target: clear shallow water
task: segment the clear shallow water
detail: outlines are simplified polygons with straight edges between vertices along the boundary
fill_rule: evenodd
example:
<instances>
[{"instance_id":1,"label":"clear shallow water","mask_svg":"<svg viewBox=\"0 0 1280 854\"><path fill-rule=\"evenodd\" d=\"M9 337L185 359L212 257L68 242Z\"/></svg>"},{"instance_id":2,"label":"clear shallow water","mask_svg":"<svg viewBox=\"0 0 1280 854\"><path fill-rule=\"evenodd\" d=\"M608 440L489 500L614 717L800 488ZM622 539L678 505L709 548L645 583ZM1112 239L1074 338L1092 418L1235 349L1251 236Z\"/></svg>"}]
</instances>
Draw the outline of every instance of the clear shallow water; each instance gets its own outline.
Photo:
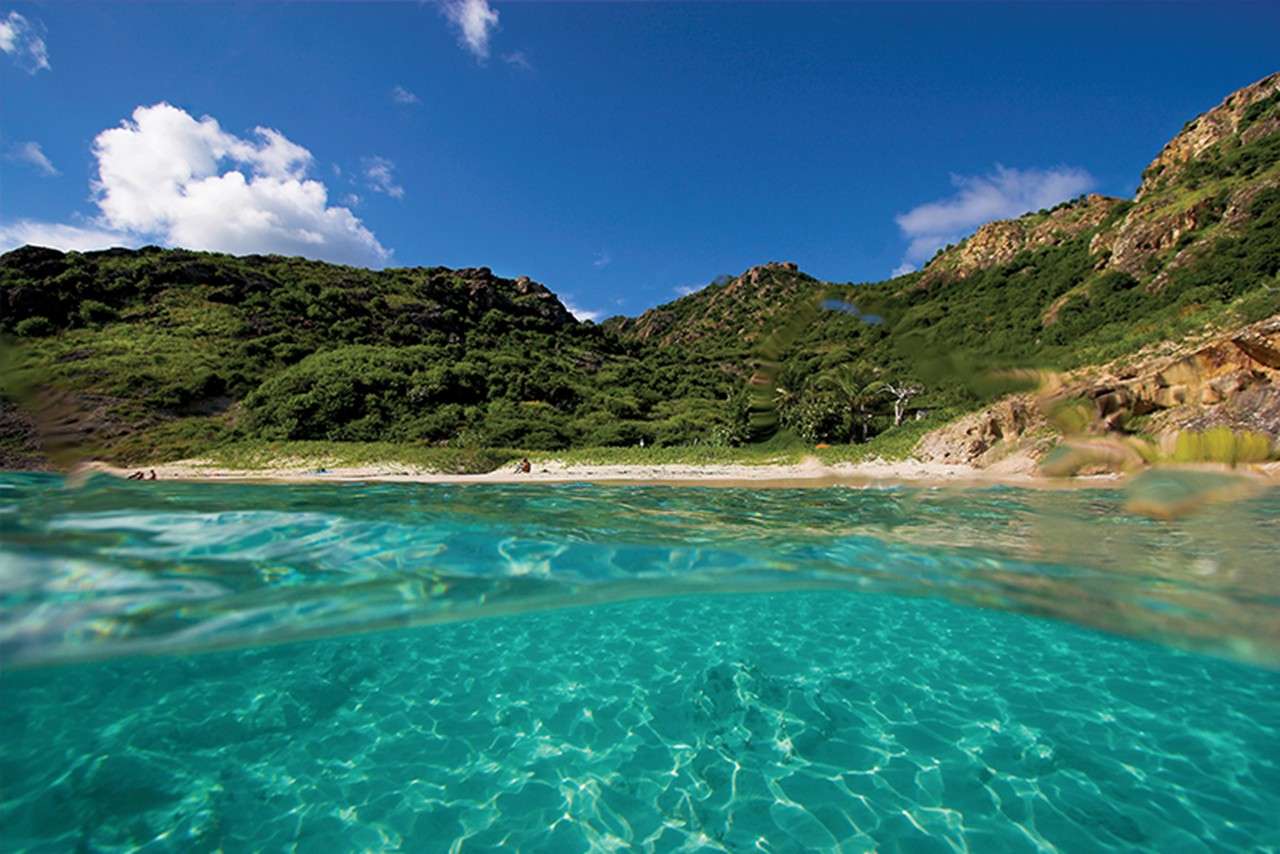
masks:
<instances>
[{"instance_id":1,"label":"clear shallow water","mask_svg":"<svg viewBox=\"0 0 1280 854\"><path fill-rule=\"evenodd\" d=\"M1274 492L1169 523L1124 514L1119 493L896 490L745 491L577 487L270 486L94 483L74 491L47 477L0 478L0 829L15 850L729 850L1187 850L1276 850L1280 843L1280 672L1275 669L1280 501ZM420 621L443 623L360 634L335 634Z\"/></svg>"}]
</instances>

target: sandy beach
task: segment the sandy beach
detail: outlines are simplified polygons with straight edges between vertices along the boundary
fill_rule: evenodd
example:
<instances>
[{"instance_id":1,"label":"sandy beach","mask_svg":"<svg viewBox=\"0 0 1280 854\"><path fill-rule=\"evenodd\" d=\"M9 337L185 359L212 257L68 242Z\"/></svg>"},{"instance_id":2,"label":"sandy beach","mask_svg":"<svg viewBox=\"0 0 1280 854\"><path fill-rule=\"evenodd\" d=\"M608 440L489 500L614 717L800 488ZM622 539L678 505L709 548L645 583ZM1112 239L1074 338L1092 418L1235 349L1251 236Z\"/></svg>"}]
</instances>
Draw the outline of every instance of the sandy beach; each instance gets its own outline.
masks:
<instances>
[{"instance_id":1,"label":"sandy beach","mask_svg":"<svg viewBox=\"0 0 1280 854\"><path fill-rule=\"evenodd\" d=\"M287 460L265 468L233 469L196 459L144 467L142 472L154 471L159 480L320 483L337 482L439 483L444 484L597 483L766 488L816 488L839 485L860 486L907 484L918 486L974 486L1003 484L1029 488L1080 488L1124 481L1128 475L1107 473L1070 477L1046 477L1024 459L982 469L967 465L916 461L871 461L826 465L814 457L795 464L566 464L557 460L535 461L529 473L519 473L510 465L491 472L476 474L445 473L395 462L368 465L323 467L311 461L292 464ZM1231 469L1221 466L1199 465L1192 468L1226 471L1280 483L1280 461ZM138 470L95 462L86 464L81 471L101 473L124 478Z\"/></svg>"},{"instance_id":2,"label":"sandy beach","mask_svg":"<svg viewBox=\"0 0 1280 854\"><path fill-rule=\"evenodd\" d=\"M530 473L520 473L512 466L481 474L443 473L396 463L341 467L317 467L314 462L300 465L281 464L261 469L230 469L191 459L143 469L156 472L157 479L193 481L351 482L394 482L475 484L564 483L573 482L768 487L820 487L829 485L891 483L939 484L1006 483L1022 485L1066 485L1115 479L1112 475L1088 478L1048 479L1026 470L986 468L914 461L874 461L826 465L814 458L799 463L782 465L712 464L699 465L677 464L567 464L554 460L534 462ZM86 468L124 478L137 469L124 469L94 462Z\"/></svg>"}]
</instances>

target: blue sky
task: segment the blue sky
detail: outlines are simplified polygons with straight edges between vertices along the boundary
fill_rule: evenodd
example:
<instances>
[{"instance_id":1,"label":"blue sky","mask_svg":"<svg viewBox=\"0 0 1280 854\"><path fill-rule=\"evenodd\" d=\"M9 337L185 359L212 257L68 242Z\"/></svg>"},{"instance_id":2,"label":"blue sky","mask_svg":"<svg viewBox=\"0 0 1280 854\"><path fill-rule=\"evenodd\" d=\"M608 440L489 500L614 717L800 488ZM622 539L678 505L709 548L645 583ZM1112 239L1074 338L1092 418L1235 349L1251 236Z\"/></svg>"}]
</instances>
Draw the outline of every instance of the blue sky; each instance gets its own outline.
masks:
<instances>
[{"instance_id":1,"label":"blue sky","mask_svg":"<svg viewBox=\"0 0 1280 854\"><path fill-rule=\"evenodd\" d=\"M1142 169L1185 121L1280 66L1280 4L845 4L507 3L451 0L441 3L0 3L0 249L30 241L70 248L155 243L232 251L276 251L368 265L489 266L502 275L530 275L563 295L581 315L635 313L724 274L768 260L793 260L809 273L835 281L881 280L982 223L1088 191L1130 195Z\"/></svg>"}]
</instances>

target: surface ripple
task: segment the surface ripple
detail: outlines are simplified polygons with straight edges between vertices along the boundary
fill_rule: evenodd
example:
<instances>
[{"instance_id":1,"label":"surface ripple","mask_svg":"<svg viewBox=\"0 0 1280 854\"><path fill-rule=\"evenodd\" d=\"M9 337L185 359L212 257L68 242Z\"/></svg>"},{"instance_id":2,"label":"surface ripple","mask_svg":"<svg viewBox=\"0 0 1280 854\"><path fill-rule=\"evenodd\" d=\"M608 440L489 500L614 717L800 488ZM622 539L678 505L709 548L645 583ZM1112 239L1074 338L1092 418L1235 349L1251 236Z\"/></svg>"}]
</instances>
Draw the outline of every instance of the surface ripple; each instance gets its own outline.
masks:
<instances>
[{"instance_id":1,"label":"surface ripple","mask_svg":"<svg viewBox=\"0 0 1280 854\"><path fill-rule=\"evenodd\" d=\"M1280 489L1174 521L1158 521L1124 512L1124 496L1116 490L1041 491L1012 489L844 488L758 490L604 486L458 486L411 484L257 485L217 483L124 483L103 477L73 490L52 476L0 476L0 666L30 666L143 652L188 652L662 595L829 588L942 598L966 604L1042 615L1270 666L1280 665Z\"/></svg>"}]
</instances>

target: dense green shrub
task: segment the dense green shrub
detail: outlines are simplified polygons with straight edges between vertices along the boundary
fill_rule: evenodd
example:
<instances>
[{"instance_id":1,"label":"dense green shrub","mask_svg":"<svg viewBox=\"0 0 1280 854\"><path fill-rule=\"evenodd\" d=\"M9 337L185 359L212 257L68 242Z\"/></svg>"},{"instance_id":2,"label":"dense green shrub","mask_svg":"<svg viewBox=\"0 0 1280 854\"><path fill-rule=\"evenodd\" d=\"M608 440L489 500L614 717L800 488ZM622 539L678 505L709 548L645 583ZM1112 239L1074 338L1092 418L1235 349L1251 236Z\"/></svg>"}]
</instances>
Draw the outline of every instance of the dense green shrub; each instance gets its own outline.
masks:
<instances>
[{"instance_id":1,"label":"dense green shrub","mask_svg":"<svg viewBox=\"0 0 1280 854\"><path fill-rule=\"evenodd\" d=\"M409 394L413 374L430 364L440 354L428 348L393 348L355 345L313 355L271 377L245 400L249 429L266 438L296 439L371 440L382 437L400 417L415 414Z\"/></svg>"},{"instance_id":2,"label":"dense green shrub","mask_svg":"<svg viewBox=\"0 0 1280 854\"><path fill-rule=\"evenodd\" d=\"M31 316L17 323L14 331L18 336L28 338L40 337L52 334L55 330L53 323L45 317L39 316Z\"/></svg>"},{"instance_id":3,"label":"dense green shrub","mask_svg":"<svg viewBox=\"0 0 1280 854\"><path fill-rule=\"evenodd\" d=\"M77 313L80 319L84 324L89 325L108 322L117 319L118 313L114 308L96 300L86 299L81 302Z\"/></svg>"}]
</instances>

